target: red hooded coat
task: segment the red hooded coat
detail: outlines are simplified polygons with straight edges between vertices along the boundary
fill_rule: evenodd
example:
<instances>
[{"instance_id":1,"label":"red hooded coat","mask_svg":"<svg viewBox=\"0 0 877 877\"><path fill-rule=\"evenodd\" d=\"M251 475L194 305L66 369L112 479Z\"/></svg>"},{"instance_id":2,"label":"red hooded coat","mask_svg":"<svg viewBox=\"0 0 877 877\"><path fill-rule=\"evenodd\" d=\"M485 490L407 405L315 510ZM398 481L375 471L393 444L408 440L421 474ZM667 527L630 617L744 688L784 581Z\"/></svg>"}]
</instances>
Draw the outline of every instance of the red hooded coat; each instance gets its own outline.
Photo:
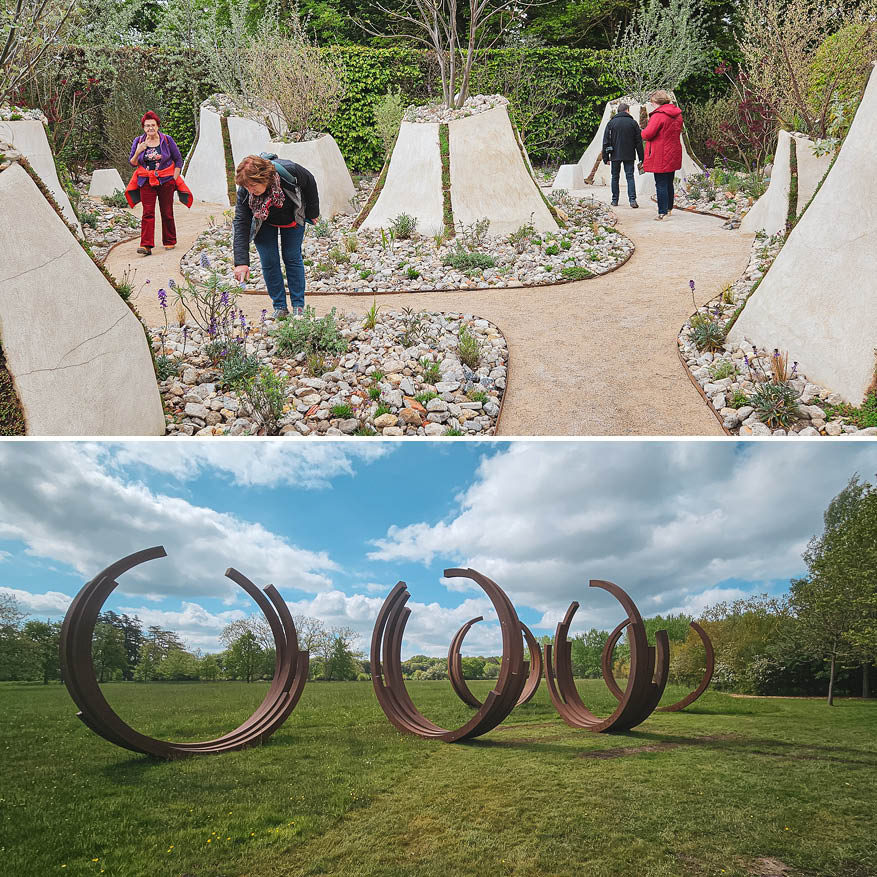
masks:
<instances>
[{"instance_id":1,"label":"red hooded coat","mask_svg":"<svg viewBox=\"0 0 877 877\"><path fill-rule=\"evenodd\" d=\"M643 164L643 171L653 173L663 173L679 170L682 166L682 156L681 133L683 126L682 111L674 104L665 104L660 106L651 113L648 125L641 133L645 144L645 156Z\"/></svg>"}]
</instances>

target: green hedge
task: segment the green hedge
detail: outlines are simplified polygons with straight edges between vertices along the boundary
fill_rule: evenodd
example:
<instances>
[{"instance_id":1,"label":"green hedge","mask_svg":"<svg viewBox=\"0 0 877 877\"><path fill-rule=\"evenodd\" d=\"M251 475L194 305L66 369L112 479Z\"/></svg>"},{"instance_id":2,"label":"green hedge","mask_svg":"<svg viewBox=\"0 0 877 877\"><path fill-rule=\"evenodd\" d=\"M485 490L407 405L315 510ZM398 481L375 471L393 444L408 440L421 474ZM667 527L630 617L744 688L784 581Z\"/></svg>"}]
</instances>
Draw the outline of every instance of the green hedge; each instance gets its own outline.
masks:
<instances>
[{"instance_id":1,"label":"green hedge","mask_svg":"<svg viewBox=\"0 0 877 877\"><path fill-rule=\"evenodd\" d=\"M128 47L99 49L68 47L61 50L58 75L84 82L90 77L97 77L100 83L85 97L96 110L97 124L93 121L69 141L66 157L71 161L101 161L100 108L121 69L136 70L164 94L163 128L173 136L185 154L195 136L195 117L191 107L214 92L205 58L181 49ZM436 64L427 51L411 48L376 48L354 46L326 49L339 54L348 73L348 89L330 129L352 170L378 171L383 163L383 149L374 127L373 109L388 89L399 87L406 103L421 103L441 93ZM473 74L471 93L494 91L493 84L508 66L524 66L547 84L560 80L565 86L554 98L554 108L564 119L564 136L560 154L565 160L576 161L596 129L605 102L621 94L604 66L604 52L584 49L553 48L547 49L503 49L484 52ZM555 115L551 110L532 120L526 139L541 143ZM537 161L547 158L545 150L533 149L530 156Z\"/></svg>"}]
</instances>

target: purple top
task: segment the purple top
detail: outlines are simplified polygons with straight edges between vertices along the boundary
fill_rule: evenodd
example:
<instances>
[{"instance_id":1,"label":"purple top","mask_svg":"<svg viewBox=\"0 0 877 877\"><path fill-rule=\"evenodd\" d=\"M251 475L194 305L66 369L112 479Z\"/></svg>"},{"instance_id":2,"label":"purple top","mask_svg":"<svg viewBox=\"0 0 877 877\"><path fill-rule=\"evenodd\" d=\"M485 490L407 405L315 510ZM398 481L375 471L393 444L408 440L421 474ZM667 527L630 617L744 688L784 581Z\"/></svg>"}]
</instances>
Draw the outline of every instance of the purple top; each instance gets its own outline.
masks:
<instances>
[{"instance_id":1,"label":"purple top","mask_svg":"<svg viewBox=\"0 0 877 877\"><path fill-rule=\"evenodd\" d=\"M160 142L158 147L148 148L138 157L138 165L149 170L162 170L172 166L182 168L183 160L178 146L170 135L159 132L159 138ZM145 139L146 135L142 134L134 138L131 149L129 159L133 159L137 146ZM141 187L147 181L148 177L139 177L138 183Z\"/></svg>"}]
</instances>

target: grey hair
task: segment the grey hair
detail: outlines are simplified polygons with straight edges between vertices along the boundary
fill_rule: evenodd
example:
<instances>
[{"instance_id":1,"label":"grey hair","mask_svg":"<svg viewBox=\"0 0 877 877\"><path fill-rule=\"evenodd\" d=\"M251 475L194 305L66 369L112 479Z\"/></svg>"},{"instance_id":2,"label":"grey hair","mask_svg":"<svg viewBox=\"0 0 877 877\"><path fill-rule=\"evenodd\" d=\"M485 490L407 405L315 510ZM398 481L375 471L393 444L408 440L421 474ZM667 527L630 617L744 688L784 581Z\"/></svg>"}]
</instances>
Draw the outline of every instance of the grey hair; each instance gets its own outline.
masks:
<instances>
[{"instance_id":1,"label":"grey hair","mask_svg":"<svg viewBox=\"0 0 877 877\"><path fill-rule=\"evenodd\" d=\"M622 102L618 104L617 112L619 113L628 111L630 107L627 103Z\"/></svg>"}]
</instances>

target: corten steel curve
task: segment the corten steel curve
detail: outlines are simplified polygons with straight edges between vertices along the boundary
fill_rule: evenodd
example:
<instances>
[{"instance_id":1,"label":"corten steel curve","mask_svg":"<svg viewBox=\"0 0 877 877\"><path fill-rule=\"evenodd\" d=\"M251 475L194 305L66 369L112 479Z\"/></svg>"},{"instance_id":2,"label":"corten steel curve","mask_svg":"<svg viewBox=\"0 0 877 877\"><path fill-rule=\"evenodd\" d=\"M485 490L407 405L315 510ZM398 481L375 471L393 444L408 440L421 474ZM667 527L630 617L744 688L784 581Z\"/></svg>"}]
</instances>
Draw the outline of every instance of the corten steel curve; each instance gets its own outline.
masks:
<instances>
[{"instance_id":1,"label":"corten steel curve","mask_svg":"<svg viewBox=\"0 0 877 877\"><path fill-rule=\"evenodd\" d=\"M706 690L710 683L714 672L715 658L713 646L707 632L696 622L692 621L689 626L701 637L706 653L706 668L701 681L697 687L684 698L669 706L659 707L656 711L674 712L682 710L694 703ZM617 699L622 698L622 693L614 677L611 662L612 655L623 631L630 623L626 620L616 627L610 635L604 647L601 663L603 678L610 690Z\"/></svg>"},{"instance_id":2,"label":"corten steel curve","mask_svg":"<svg viewBox=\"0 0 877 877\"><path fill-rule=\"evenodd\" d=\"M402 674L401 647L405 627L411 612L405 605L410 598L406 584L400 581L391 591L380 610L373 633L370 656L374 689L379 702L388 718L399 730L426 738L455 742L471 739L492 730L510 714L520 697L527 680L528 668L524 660L520 621L510 600L495 582L472 569L448 569L443 572L447 578L468 577L483 589L492 602L500 621L503 644L503 660L495 689L490 692L476 714L463 726L455 730L447 730L436 725L419 712L407 692Z\"/></svg>"},{"instance_id":3,"label":"corten steel curve","mask_svg":"<svg viewBox=\"0 0 877 877\"><path fill-rule=\"evenodd\" d=\"M62 675L69 692L80 710L77 716L93 731L113 743L136 752L158 757L173 758L238 750L264 742L282 725L296 706L308 677L309 655L299 650L293 618L286 604L272 584L262 593L249 579L230 567L224 574L245 590L256 602L264 614L273 634L276 652L274 677L261 704L251 716L237 728L215 739L197 743L179 743L159 740L139 733L122 720L112 709L99 688L92 659L92 639L97 618L106 599L118 585L116 578L137 565L167 555L162 545L134 553L110 565L84 586L73 600L63 622L60 639L60 655Z\"/></svg>"},{"instance_id":4,"label":"corten steel curve","mask_svg":"<svg viewBox=\"0 0 877 877\"><path fill-rule=\"evenodd\" d=\"M455 692L467 705L477 709L482 706L482 702L477 699L467 686L463 676L461 651L462 643L469 630L477 623L484 620L482 615L469 621L461 627L452 641L448 656L448 675ZM527 626L521 622L521 628L531 656L529 675L516 706L520 706L530 701L536 693L539 687L543 670L543 663L541 646Z\"/></svg>"},{"instance_id":5,"label":"corten steel curve","mask_svg":"<svg viewBox=\"0 0 877 877\"><path fill-rule=\"evenodd\" d=\"M630 651L630 672L626 688L615 711L607 718L597 717L586 707L576 689L572 671L571 644L568 639L569 627L580 604L572 602L563 621L558 625L554 645L545 645L546 679L553 704L564 721L571 726L598 732L621 731L629 730L644 721L656 708L666 685L668 670L669 641L665 630L656 632L656 647L649 647L643 622L635 603L620 587L608 581L590 580L590 586L609 591L621 604L628 616L623 625L629 627Z\"/></svg>"}]
</instances>

